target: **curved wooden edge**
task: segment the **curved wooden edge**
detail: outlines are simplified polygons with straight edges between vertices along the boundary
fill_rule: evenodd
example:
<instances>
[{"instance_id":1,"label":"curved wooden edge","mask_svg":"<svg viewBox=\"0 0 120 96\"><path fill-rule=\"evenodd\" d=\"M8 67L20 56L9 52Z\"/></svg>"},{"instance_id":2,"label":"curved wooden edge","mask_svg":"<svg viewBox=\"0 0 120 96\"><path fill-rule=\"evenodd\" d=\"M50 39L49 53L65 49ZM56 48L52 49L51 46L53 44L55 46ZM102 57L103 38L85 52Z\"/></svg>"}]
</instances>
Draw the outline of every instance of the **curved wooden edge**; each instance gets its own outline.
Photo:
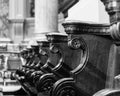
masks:
<instances>
[{"instance_id":1,"label":"curved wooden edge","mask_svg":"<svg viewBox=\"0 0 120 96\"><path fill-rule=\"evenodd\" d=\"M65 78L61 79L54 83L53 88L53 89L50 94L50 96L92 96L90 95L77 87L76 82L74 79L75 78L70 77L69 78Z\"/></svg>"},{"instance_id":2,"label":"curved wooden edge","mask_svg":"<svg viewBox=\"0 0 120 96\"><path fill-rule=\"evenodd\" d=\"M110 34L112 38L116 41L120 41L120 22L118 22L116 23L111 25L110 28Z\"/></svg>"},{"instance_id":3,"label":"curved wooden edge","mask_svg":"<svg viewBox=\"0 0 120 96\"><path fill-rule=\"evenodd\" d=\"M37 94L37 90L34 88L28 83L27 82L24 77L22 79L22 76L20 81L20 77L16 76L18 77L15 77L15 78L21 86L26 93L31 96L31 95L35 94L33 95ZM22 81L21 82L21 80L22 80Z\"/></svg>"},{"instance_id":4,"label":"curved wooden edge","mask_svg":"<svg viewBox=\"0 0 120 96\"><path fill-rule=\"evenodd\" d=\"M71 84L75 84L75 82L73 78L64 78L62 79L61 79L54 83L52 91L50 95L51 96L55 96L56 94L59 89L60 88L62 88L60 87L67 83Z\"/></svg>"},{"instance_id":5,"label":"curved wooden edge","mask_svg":"<svg viewBox=\"0 0 120 96\"><path fill-rule=\"evenodd\" d=\"M55 75L52 73L47 73L43 75L42 75L39 80L39 82L41 82L48 78L54 78L55 80Z\"/></svg>"},{"instance_id":6,"label":"curved wooden edge","mask_svg":"<svg viewBox=\"0 0 120 96\"><path fill-rule=\"evenodd\" d=\"M36 87L39 93L40 92L46 91L46 92L51 90L51 89L53 85L54 82L55 84L56 79L55 75L52 73L47 73L43 75L39 78L39 82L37 86Z\"/></svg>"},{"instance_id":7,"label":"curved wooden edge","mask_svg":"<svg viewBox=\"0 0 120 96\"><path fill-rule=\"evenodd\" d=\"M93 96L120 96L120 89L105 89L101 90L94 94Z\"/></svg>"},{"instance_id":8,"label":"curved wooden edge","mask_svg":"<svg viewBox=\"0 0 120 96\"><path fill-rule=\"evenodd\" d=\"M67 63L63 60L65 60L65 55L67 54L64 54L64 48L63 50L60 46L53 45L54 48L56 46L56 49L57 51L53 53L57 53L58 57L59 55L59 60L55 67L52 68L52 72L57 75L57 76L61 78L66 77L70 77L70 71L72 70L71 66L70 68L68 64L65 64ZM53 47L51 51L55 50L54 49ZM65 43L66 45L64 46L67 46L67 42Z\"/></svg>"},{"instance_id":9,"label":"curved wooden edge","mask_svg":"<svg viewBox=\"0 0 120 96\"><path fill-rule=\"evenodd\" d=\"M82 37L78 37L76 38L80 40L80 46L81 47L77 48L83 50L83 55L79 64L76 68L71 71L72 74L76 75L82 71L85 67L87 63L89 56L89 50L86 43Z\"/></svg>"}]
</instances>

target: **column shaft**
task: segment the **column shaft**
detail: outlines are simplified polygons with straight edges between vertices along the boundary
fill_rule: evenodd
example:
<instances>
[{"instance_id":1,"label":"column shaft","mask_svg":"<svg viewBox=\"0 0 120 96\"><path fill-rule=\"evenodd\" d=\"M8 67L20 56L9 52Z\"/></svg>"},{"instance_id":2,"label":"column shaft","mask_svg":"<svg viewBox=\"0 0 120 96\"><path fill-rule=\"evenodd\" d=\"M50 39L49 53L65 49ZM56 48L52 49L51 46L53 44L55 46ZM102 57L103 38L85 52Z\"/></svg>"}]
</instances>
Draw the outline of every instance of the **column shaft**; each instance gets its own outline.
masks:
<instances>
[{"instance_id":1,"label":"column shaft","mask_svg":"<svg viewBox=\"0 0 120 96\"><path fill-rule=\"evenodd\" d=\"M19 42L23 41L23 37L24 27L23 28L24 24L24 20L26 17L26 0L9 0L9 8L10 6L9 11L9 19L11 22L10 21L11 26L10 29L11 39L12 39L14 43L21 43Z\"/></svg>"},{"instance_id":2,"label":"column shaft","mask_svg":"<svg viewBox=\"0 0 120 96\"><path fill-rule=\"evenodd\" d=\"M52 32L58 32L58 0L35 0L35 37L38 37L40 40L40 38L44 38L45 34Z\"/></svg>"}]
</instances>

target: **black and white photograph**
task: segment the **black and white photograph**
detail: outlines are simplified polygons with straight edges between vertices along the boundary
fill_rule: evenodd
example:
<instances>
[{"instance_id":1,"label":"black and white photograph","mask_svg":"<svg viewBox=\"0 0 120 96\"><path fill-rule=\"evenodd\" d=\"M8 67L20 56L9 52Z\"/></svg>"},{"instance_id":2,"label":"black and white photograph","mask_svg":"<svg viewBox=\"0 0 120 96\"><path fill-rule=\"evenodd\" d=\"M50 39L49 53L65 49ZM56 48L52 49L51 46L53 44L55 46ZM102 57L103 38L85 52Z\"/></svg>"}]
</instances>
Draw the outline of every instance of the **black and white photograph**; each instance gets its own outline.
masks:
<instances>
[{"instance_id":1,"label":"black and white photograph","mask_svg":"<svg viewBox=\"0 0 120 96\"><path fill-rule=\"evenodd\" d=\"M120 96L120 0L0 0L0 96Z\"/></svg>"}]
</instances>

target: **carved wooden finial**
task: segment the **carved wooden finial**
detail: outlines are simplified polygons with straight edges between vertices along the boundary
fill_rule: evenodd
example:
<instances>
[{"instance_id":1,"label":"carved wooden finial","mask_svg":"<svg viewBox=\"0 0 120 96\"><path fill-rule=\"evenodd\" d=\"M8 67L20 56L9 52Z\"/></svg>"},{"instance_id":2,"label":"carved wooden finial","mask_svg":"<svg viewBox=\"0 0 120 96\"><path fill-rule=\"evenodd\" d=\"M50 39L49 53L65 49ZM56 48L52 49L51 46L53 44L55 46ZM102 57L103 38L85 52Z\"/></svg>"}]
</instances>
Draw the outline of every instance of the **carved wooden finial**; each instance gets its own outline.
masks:
<instances>
[{"instance_id":1,"label":"carved wooden finial","mask_svg":"<svg viewBox=\"0 0 120 96\"><path fill-rule=\"evenodd\" d=\"M108 11L108 13L110 17L110 23L112 24L116 22L120 21L120 0L100 0L104 3L107 13Z\"/></svg>"},{"instance_id":2,"label":"carved wooden finial","mask_svg":"<svg viewBox=\"0 0 120 96\"><path fill-rule=\"evenodd\" d=\"M120 41L120 22L119 22L115 24L113 24L111 25L110 29L111 33L110 31L111 34L111 37L115 40Z\"/></svg>"}]
</instances>

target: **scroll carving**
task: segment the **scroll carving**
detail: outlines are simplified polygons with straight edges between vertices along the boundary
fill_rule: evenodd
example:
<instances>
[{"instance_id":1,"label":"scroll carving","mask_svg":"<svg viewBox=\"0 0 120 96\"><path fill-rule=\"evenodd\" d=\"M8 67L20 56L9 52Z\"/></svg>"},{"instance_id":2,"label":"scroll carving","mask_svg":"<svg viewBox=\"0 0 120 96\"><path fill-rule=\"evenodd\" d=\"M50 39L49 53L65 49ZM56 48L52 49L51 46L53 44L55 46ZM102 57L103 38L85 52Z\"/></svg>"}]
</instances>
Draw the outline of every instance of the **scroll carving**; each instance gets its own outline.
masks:
<instances>
[{"instance_id":1,"label":"scroll carving","mask_svg":"<svg viewBox=\"0 0 120 96\"><path fill-rule=\"evenodd\" d=\"M76 50L81 49L83 54L81 57L81 59L80 63L76 68L71 71L71 73L75 75L82 71L82 68L83 70L86 65L89 57L89 53L88 48L86 43L82 37L77 37L75 38L74 38L69 41L68 42L68 46L74 50Z\"/></svg>"}]
</instances>

